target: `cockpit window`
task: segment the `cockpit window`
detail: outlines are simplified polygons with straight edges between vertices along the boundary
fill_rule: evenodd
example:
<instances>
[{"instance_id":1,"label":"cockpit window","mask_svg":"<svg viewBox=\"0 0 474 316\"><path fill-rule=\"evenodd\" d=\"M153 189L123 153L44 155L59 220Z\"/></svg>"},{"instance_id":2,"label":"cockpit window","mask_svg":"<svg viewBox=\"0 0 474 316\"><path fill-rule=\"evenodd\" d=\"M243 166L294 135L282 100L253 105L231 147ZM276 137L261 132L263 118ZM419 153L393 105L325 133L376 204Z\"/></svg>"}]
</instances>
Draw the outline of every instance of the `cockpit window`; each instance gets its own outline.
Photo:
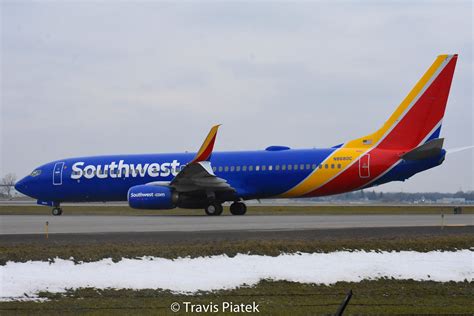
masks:
<instances>
[{"instance_id":1,"label":"cockpit window","mask_svg":"<svg viewBox=\"0 0 474 316\"><path fill-rule=\"evenodd\" d=\"M41 170L39 169L35 170L30 174L33 178L34 177L39 176L41 174Z\"/></svg>"}]
</instances>

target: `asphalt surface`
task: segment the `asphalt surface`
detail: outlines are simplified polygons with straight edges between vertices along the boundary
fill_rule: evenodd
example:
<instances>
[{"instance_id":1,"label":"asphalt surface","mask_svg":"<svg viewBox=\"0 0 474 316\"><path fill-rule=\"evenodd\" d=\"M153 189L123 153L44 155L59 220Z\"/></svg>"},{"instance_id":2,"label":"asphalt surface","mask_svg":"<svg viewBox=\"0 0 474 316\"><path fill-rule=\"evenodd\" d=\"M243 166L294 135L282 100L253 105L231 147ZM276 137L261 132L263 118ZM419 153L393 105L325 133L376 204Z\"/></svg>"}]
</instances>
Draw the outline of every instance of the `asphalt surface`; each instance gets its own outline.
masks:
<instances>
[{"instance_id":1,"label":"asphalt surface","mask_svg":"<svg viewBox=\"0 0 474 316\"><path fill-rule=\"evenodd\" d=\"M460 205L441 203L425 204L427 205L421 204L391 203L362 203L364 204L337 201L335 202L329 202L297 200L277 199L265 199L260 201L254 200L248 200L245 202L248 206L257 207L280 206L336 206L349 206L353 207L364 206L374 207L377 206L381 207L392 206L405 206L412 207L435 206L450 208L454 208L455 206L468 207L472 207L472 205ZM66 203L68 202L61 203L61 206L98 206L102 207L119 206L129 206L128 201L110 201L108 202L76 202ZM35 200L0 200L0 206L38 206L37 201ZM231 205L227 201L224 205Z\"/></svg>"},{"instance_id":2,"label":"asphalt surface","mask_svg":"<svg viewBox=\"0 0 474 316\"><path fill-rule=\"evenodd\" d=\"M0 246L5 246L29 244L48 245L84 245L110 243L117 244L134 243L142 245L151 244L191 244L240 241L251 240L275 240L320 241L351 240L355 239L360 240L372 239L381 240L396 240L400 238L408 239L417 237L474 235L474 226L446 226L442 228L438 226L427 226L423 227L395 227L373 228L350 228L328 229L312 229L288 231L278 231L274 230L260 231L196 231L183 233L179 232L132 232L110 233L84 233L52 234L48 236L36 234L10 235L0 235Z\"/></svg>"},{"instance_id":3,"label":"asphalt surface","mask_svg":"<svg viewBox=\"0 0 474 316\"><path fill-rule=\"evenodd\" d=\"M0 235L45 234L45 223L48 222L48 234L82 234L121 233L156 232L174 232L178 233L197 232L219 232L224 236L226 232L237 231L241 232L270 231L293 231L327 229L374 228L397 227L439 227L443 224L447 226L474 226L474 215L470 214L462 215L444 215L444 219L439 215L292 215L274 216L258 215L210 217L206 216L85 216L65 215L57 217L46 215L6 215L0 216Z\"/></svg>"}]
</instances>

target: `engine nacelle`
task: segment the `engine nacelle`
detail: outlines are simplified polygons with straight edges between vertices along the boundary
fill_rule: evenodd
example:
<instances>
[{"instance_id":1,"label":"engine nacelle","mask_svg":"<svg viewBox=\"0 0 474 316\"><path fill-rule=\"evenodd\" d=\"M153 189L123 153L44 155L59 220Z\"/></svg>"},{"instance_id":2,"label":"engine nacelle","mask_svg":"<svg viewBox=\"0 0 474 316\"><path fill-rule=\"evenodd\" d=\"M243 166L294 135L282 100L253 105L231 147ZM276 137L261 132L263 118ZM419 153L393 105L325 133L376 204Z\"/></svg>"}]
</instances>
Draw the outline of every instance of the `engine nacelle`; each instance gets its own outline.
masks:
<instances>
[{"instance_id":1,"label":"engine nacelle","mask_svg":"<svg viewBox=\"0 0 474 316\"><path fill-rule=\"evenodd\" d=\"M138 185L130 188L127 195L128 202L130 207L137 209L171 209L177 207L178 197L178 193L172 190L171 188L163 186L147 185Z\"/></svg>"}]
</instances>

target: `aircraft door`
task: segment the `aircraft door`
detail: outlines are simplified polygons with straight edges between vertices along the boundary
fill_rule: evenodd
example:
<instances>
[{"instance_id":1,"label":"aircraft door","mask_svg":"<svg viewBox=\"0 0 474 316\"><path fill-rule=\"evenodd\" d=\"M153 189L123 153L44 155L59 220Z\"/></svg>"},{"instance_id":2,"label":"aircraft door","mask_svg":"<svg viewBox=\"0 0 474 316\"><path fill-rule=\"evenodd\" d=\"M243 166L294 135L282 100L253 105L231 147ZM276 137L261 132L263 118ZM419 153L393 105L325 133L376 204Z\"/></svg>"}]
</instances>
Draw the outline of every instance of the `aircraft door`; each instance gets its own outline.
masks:
<instances>
[{"instance_id":1,"label":"aircraft door","mask_svg":"<svg viewBox=\"0 0 474 316\"><path fill-rule=\"evenodd\" d=\"M359 174L360 178L366 178L370 177L370 154L365 154L367 155L363 155L359 160Z\"/></svg>"},{"instance_id":2,"label":"aircraft door","mask_svg":"<svg viewBox=\"0 0 474 316\"><path fill-rule=\"evenodd\" d=\"M62 176L64 164L64 162L57 162L54 167L53 172L53 185L62 185Z\"/></svg>"}]
</instances>

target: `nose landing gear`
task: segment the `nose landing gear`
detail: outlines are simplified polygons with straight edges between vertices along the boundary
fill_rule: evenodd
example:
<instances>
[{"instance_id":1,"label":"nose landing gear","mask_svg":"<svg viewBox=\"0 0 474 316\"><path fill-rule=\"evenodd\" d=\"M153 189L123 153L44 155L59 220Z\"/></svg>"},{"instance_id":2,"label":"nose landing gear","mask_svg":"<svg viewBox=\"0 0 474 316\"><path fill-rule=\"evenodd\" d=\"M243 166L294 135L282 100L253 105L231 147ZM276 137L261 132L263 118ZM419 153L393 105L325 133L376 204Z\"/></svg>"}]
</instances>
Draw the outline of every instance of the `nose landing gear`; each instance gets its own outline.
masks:
<instances>
[{"instance_id":1,"label":"nose landing gear","mask_svg":"<svg viewBox=\"0 0 474 316\"><path fill-rule=\"evenodd\" d=\"M62 208L58 207L54 207L52 210L52 215L54 216L58 216L62 215L63 211L62 212Z\"/></svg>"}]
</instances>

